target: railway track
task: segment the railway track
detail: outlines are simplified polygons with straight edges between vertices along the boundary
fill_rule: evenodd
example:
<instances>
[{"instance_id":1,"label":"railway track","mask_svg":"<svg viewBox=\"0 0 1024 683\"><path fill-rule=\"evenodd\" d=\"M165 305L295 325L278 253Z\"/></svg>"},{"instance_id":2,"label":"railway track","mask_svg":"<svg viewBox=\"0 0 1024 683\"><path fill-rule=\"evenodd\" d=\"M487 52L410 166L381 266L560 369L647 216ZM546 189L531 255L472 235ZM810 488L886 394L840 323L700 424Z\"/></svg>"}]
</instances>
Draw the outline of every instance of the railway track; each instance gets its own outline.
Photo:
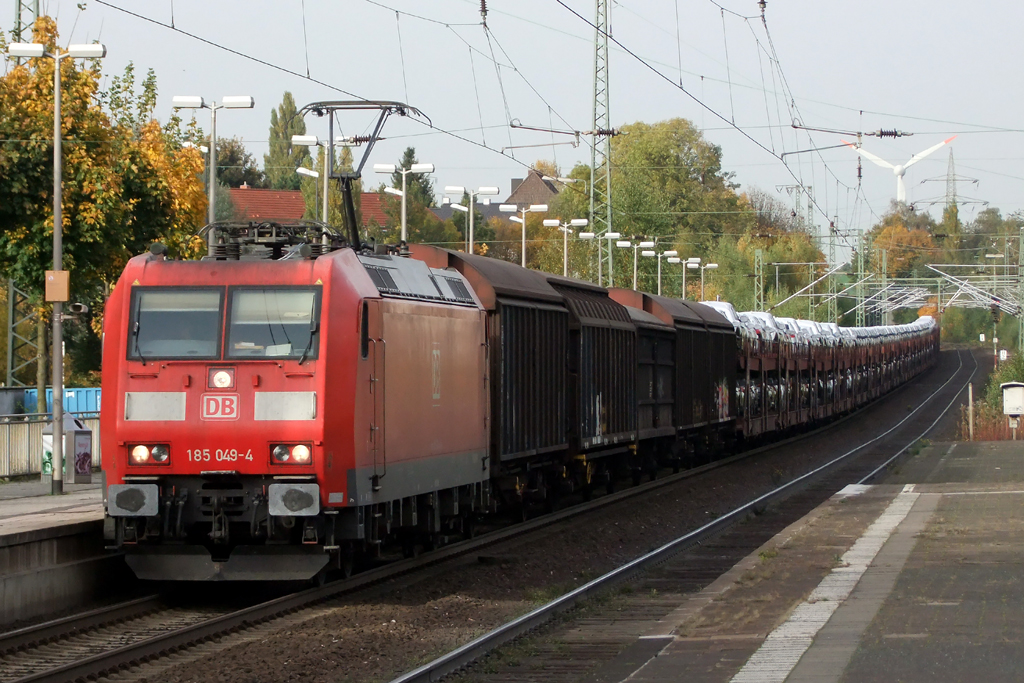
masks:
<instances>
[{"instance_id":1,"label":"railway track","mask_svg":"<svg viewBox=\"0 0 1024 683\"><path fill-rule=\"evenodd\" d=\"M239 609L195 609L167 604L157 595L0 635L0 683L83 680L122 670L303 610L358 593L385 582L415 575L427 568L467 556L494 545L615 503L724 467L755 454L813 436L819 429L711 464L597 498L590 502L446 547L422 557L401 561L359 574L351 579L301 591ZM720 533L729 520L723 516L701 531L705 536ZM765 505L779 495L774 493L751 502L752 506ZM573 598L582 599L603 588L594 585ZM454 667L455 669L482 655L483 649ZM642 569L643 564L624 570L624 577ZM554 606L551 615L568 608ZM835 427L835 421L822 429ZM430 677L409 680L435 680Z\"/></svg>"},{"instance_id":2,"label":"railway track","mask_svg":"<svg viewBox=\"0 0 1024 683\"><path fill-rule=\"evenodd\" d=\"M299 610L352 594L380 583L415 573L430 566L469 555L493 545L614 503L622 501L726 465L763 449L755 449L727 459L601 497L589 502L445 547L422 557L398 562L361 573L350 579L302 591L240 609L186 608L167 603L161 595L153 595L28 627L0 635L0 683L36 683L81 680L120 670Z\"/></svg>"},{"instance_id":3,"label":"railway track","mask_svg":"<svg viewBox=\"0 0 1024 683\"><path fill-rule=\"evenodd\" d=\"M647 597L630 601L631 608L624 610L620 606L605 620L591 616L586 627L597 633L596 641L578 635L570 642L552 643L550 638L541 636L534 650L539 660L529 667L516 667L514 673L501 666L482 672L476 663L518 638L542 628L556 617L645 573L645 585L660 587L655 591L677 595L702 589L788 526L850 483L864 484L872 480L929 433L960 398L979 369L976 357L968 351L969 362L964 364L963 352L957 352L961 362L954 373L896 425L795 479L749 501L717 519L591 581L586 584L422 666L394 679L391 683L432 683L462 670L476 682L507 681L511 674L516 681L589 680L580 669L579 662L591 662L591 672L596 672L641 635L639 625L647 624L671 612L677 604L674 598ZM933 420L924 408L934 402L939 414ZM773 505L773 515L763 515L768 505ZM594 680L614 680L597 674Z\"/></svg>"}]
</instances>

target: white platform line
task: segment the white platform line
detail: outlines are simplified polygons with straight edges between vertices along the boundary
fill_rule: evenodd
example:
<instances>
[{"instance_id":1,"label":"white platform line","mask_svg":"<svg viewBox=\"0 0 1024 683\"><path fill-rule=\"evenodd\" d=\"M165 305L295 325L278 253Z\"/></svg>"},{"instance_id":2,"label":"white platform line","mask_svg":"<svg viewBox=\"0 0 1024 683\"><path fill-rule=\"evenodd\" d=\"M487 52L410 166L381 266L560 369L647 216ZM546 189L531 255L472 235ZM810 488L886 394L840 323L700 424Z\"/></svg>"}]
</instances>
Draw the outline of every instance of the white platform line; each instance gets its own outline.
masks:
<instances>
[{"instance_id":1,"label":"white platform line","mask_svg":"<svg viewBox=\"0 0 1024 683\"><path fill-rule=\"evenodd\" d=\"M841 558L842 565L834 569L824 578L807 599L794 610L788 620L770 633L762 645L732 679L732 683L783 683L812 643L815 636L844 600L848 597L877 554L896 528L906 517L920 494L913 493L913 485L908 485L890 504L886 509Z\"/></svg>"}]
</instances>

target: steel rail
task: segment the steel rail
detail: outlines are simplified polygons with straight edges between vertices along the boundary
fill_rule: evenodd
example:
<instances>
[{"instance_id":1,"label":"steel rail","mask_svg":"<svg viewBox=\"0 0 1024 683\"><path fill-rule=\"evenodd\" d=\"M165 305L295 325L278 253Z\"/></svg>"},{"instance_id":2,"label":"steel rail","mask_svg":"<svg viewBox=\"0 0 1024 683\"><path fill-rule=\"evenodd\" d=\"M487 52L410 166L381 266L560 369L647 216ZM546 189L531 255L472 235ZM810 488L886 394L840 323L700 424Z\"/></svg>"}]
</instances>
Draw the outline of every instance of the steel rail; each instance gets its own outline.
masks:
<instances>
[{"instance_id":1,"label":"steel rail","mask_svg":"<svg viewBox=\"0 0 1024 683\"><path fill-rule=\"evenodd\" d=\"M95 609L87 612L64 617L0 634L0 656L80 633L83 631L105 626L147 614L159 608L161 604L160 595L151 595Z\"/></svg>"},{"instance_id":2,"label":"steel rail","mask_svg":"<svg viewBox=\"0 0 1024 683\"><path fill-rule=\"evenodd\" d=\"M632 576L720 533L737 521L782 497L857 452L883 438L901 426L942 391L960 372L963 367L962 355L958 349L959 366L946 381L931 394L913 411L888 430L801 476L742 505L697 529L621 566L538 608L485 634L470 642L416 669L394 679L390 683L433 683L468 665L499 647L543 625L551 619ZM916 442L935 426L937 420L910 443ZM964 390L962 386L953 399ZM967 381L974 376L973 371Z\"/></svg>"},{"instance_id":3,"label":"steel rail","mask_svg":"<svg viewBox=\"0 0 1024 683\"><path fill-rule=\"evenodd\" d=\"M938 422L949 410L958 399L963 392L967 385L973 378L979 367L976 356L971 352L971 356L974 361L974 367L967 381L953 397L947 405L926 430L914 440L910 442L858 482L860 484L864 484L888 466L911 447L915 443L922 438L935 427Z\"/></svg>"},{"instance_id":4,"label":"steel rail","mask_svg":"<svg viewBox=\"0 0 1024 683\"><path fill-rule=\"evenodd\" d=\"M232 632L249 628L300 609L318 604L485 548L546 527L558 522L596 510L732 463L770 449L805 439L844 422L859 414L862 409L894 394L909 384L905 381L901 386L847 414L810 431L739 453L731 457L602 496L592 501L441 548L421 557L402 560L381 568L361 573L349 579L297 592L162 634L15 680L13 683L63 683L67 681L88 680L104 674L146 662ZM64 620L70 625L75 616ZM717 525L723 517L710 524Z\"/></svg>"}]
</instances>

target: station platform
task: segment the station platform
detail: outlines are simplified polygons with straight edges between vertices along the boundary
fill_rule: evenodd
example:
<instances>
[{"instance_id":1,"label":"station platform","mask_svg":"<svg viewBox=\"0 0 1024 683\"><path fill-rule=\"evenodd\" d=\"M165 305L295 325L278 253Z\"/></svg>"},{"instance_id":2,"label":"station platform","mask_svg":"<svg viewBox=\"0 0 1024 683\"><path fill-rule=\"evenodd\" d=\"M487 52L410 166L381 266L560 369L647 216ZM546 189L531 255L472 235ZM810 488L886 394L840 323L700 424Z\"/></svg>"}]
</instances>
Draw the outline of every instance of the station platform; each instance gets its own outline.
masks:
<instances>
[{"instance_id":1,"label":"station platform","mask_svg":"<svg viewBox=\"0 0 1024 683\"><path fill-rule=\"evenodd\" d=\"M40 481L8 483L0 486L0 547L5 546L4 538L30 532L46 534L48 530L86 522L93 522L103 519L101 483L81 484L65 484L65 494L59 496L49 495L51 483Z\"/></svg>"},{"instance_id":2,"label":"station platform","mask_svg":"<svg viewBox=\"0 0 1024 683\"><path fill-rule=\"evenodd\" d=\"M49 495L50 482L11 482L0 486L0 627L6 627L92 603L123 581L130 580L122 557L104 550L102 491L100 483L68 485L64 495Z\"/></svg>"},{"instance_id":3,"label":"station platform","mask_svg":"<svg viewBox=\"0 0 1024 683\"><path fill-rule=\"evenodd\" d=\"M1024 676L1024 579L1024 443L1010 442L934 443L903 463L879 485L848 487L773 538L701 592L688 596L672 613L646 625L637 641L620 653L598 678L635 683L770 683L851 682L1018 681Z\"/></svg>"}]
</instances>

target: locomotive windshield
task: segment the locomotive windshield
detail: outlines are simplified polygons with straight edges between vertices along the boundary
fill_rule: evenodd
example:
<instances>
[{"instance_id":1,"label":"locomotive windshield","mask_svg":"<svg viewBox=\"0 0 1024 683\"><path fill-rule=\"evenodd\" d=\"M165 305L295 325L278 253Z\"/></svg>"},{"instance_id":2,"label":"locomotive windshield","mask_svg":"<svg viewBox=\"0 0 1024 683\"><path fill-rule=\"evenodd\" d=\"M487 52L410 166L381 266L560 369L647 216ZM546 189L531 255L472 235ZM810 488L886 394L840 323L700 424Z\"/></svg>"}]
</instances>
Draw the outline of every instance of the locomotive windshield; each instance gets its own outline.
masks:
<instances>
[{"instance_id":1,"label":"locomotive windshield","mask_svg":"<svg viewBox=\"0 0 1024 683\"><path fill-rule=\"evenodd\" d=\"M310 359L317 358L318 326L318 291L313 289L281 288L232 289L230 302L226 356L230 358L275 357Z\"/></svg>"},{"instance_id":2,"label":"locomotive windshield","mask_svg":"<svg viewBox=\"0 0 1024 683\"><path fill-rule=\"evenodd\" d=\"M149 288L134 287L133 291L132 314L129 330L128 358L140 360L189 358L194 359L210 359L219 357L219 352L223 294L221 289Z\"/></svg>"}]
</instances>

